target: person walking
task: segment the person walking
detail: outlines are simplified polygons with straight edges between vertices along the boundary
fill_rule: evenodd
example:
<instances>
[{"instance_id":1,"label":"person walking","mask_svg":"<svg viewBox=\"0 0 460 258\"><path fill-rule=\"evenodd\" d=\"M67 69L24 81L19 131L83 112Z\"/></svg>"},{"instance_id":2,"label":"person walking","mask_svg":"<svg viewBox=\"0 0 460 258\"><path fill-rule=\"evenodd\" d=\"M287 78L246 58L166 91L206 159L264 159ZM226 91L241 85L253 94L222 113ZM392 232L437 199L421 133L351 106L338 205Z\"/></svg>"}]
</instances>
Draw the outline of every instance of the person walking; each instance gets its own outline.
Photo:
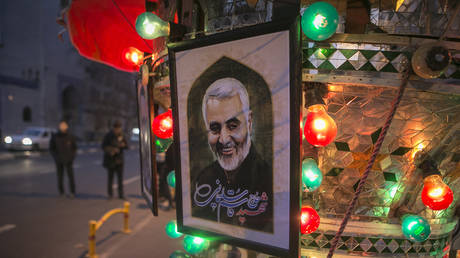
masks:
<instances>
[{"instance_id":1,"label":"person walking","mask_svg":"<svg viewBox=\"0 0 460 258\"><path fill-rule=\"evenodd\" d=\"M120 199L124 199L123 184L123 168L124 162L123 151L128 148L128 145L125 137L123 134L121 122L117 121L113 125L113 127L111 131L105 135L102 145L102 147L104 154L103 166L107 169L108 173L108 197L111 198L113 197L113 186L112 188L114 174L116 174L118 181L118 195Z\"/></svg>"},{"instance_id":2,"label":"person walking","mask_svg":"<svg viewBox=\"0 0 460 258\"><path fill-rule=\"evenodd\" d=\"M50 142L50 152L53 157L56 164L57 172L58 186L58 190L61 197L65 195L63 180L64 182L64 170L66 170L69 183L70 191L70 198L75 198L75 184L73 170L73 162L75 158L77 149L76 139L72 134L68 132L68 123L62 120L59 124L58 132L52 135Z\"/></svg>"}]
</instances>

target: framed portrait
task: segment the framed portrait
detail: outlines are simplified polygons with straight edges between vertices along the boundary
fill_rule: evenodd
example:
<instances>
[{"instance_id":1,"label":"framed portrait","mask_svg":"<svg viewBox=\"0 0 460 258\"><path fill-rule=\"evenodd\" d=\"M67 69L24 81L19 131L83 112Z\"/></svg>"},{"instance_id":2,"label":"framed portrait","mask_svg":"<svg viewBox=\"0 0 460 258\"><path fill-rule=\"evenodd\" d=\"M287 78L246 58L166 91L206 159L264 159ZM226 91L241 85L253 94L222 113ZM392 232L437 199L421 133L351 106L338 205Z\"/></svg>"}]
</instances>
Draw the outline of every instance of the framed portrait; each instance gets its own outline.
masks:
<instances>
[{"instance_id":1,"label":"framed portrait","mask_svg":"<svg viewBox=\"0 0 460 258\"><path fill-rule=\"evenodd\" d=\"M176 193L178 228L180 232L191 233L245 248L279 256L297 257L299 248L300 202L300 151L299 126L301 93L300 42L300 28L298 19L291 21L273 22L239 29L193 40L168 44L174 125L174 138L176 162Z\"/></svg>"},{"instance_id":2,"label":"framed portrait","mask_svg":"<svg viewBox=\"0 0 460 258\"><path fill-rule=\"evenodd\" d=\"M157 189L157 178L155 174L156 161L152 158L155 154L154 144L152 144L153 135L151 131L151 122L153 118L153 111L151 110L152 98L152 88L153 86L151 82L143 82L140 78L137 82L137 93L138 115L139 137L140 163L141 192L154 216L158 216Z\"/></svg>"}]
</instances>

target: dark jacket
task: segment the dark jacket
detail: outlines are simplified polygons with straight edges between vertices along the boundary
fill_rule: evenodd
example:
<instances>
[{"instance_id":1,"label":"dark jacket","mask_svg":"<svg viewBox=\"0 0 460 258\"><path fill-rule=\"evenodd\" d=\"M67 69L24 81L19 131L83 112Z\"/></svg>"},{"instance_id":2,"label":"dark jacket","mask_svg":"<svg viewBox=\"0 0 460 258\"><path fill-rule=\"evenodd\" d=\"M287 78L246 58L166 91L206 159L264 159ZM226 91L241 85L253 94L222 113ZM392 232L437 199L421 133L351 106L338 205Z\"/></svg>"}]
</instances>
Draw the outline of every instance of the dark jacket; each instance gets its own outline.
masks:
<instances>
[{"instance_id":1,"label":"dark jacket","mask_svg":"<svg viewBox=\"0 0 460 258\"><path fill-rule=\"evenodd\" d=\"M204 169L192 183L191 199L192 201L192 216L201 218L263 231L268 232L273 232L273 176L272 167L265 162L256 151L252 143L249 153L238 169L232 173L232 177L223 170L217 160Z\"/></svg>"},{"instance_id":2,"label":"dark jacket","mask_svg":"<svg viewBox=\"0 0 460 258\"><path fill-rule=\"evenodd\" d=\"M77 146L75 137L71 134L67 132L65 133L60 132L53 134L50 140L50 152L54 159L58 163L68 163L73 161L76 155Z\"/></svg>"},{"instance_id":3,"label":"dark jacket","mask_svg":"<svg viewBox=\"0 0 460 258\"><path fill-rule=\"evenodd\" d=\"M102 146L103 152L104 150L103 166L107 168L112 168L123 165L124 159L123 155L123 151L128 148L128 145L125 137L122 133L119 137L112 131L106 134L103 141Z\"/></svg>"}]
</instances>

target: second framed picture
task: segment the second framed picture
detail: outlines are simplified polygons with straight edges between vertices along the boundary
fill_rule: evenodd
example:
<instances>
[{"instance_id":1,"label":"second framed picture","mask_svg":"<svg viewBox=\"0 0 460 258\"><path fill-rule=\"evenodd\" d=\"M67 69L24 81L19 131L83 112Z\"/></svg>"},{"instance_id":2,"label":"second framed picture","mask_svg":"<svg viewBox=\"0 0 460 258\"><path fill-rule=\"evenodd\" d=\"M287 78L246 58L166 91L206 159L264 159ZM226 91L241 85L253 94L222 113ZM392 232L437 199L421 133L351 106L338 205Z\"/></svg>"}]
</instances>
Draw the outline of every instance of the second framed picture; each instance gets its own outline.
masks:
<instances>
[{"instance_id":1,"label":"second framed picture","mask_svg":"<svg viewBox=\"0 0 460 258\"><path fill-rule=\"evenodd\" d=\"M154 216L158 216L158 210L157 195L158 191L157 186L157 178L155 174L156 163L152 158L155 154L155 149L153 149L154 145L152 144L154 137L153 133L151 131L151 122L153 118L153 109L152 88L153 86L151 82L144 82L141 80L137 80L137 86L136 90L137 94L138 114L138 126L140 132L139 137L140 163L141 192Z\"/></svg>"},{"instance_id":2,"label":"second framed picture","mask_svg":"<svg viewBox=\"0 0 460 258\"><path fill-rule=\"evenodd\" d=\"M280 256L298 257L299 248L300 200L300 181L299 126L301 91L300 74L300 31L298 19L288 22L263 24L169 45L170 72L174 121L174 139L176 155L176 194L179 231L200 235L238 246Z\"/></svg>"}]
</instances>

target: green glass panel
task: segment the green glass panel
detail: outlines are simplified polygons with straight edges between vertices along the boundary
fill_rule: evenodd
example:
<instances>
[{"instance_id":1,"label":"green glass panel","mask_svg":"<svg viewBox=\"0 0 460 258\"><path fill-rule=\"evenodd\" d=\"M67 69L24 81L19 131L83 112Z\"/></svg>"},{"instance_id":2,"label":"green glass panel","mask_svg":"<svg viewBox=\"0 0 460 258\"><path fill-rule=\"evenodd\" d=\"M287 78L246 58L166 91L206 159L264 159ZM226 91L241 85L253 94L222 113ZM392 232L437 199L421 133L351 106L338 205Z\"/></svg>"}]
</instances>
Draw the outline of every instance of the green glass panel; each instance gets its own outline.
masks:
<instances>
[{"instance_id":1,"label":"green glass panel","mask_svg":"<svg viewBox=\"0 0 460 258\"><path fill-rule=\"evenodd\" d=\"M350 149L348 143L344 142L335 142L335 143L337 150L342 151L350 151Z\"/></svg>"},{"instance_id":2,"label":"green glass panel","mask_svg":"<svg viewBox=\"0 0 460 258\"><path fill-rule=\"evenodd\" d=\"M345 169L343 168L333 168L325 175L328 176L337 176Z\"/></svg>"},{"instance_id":3,"label":"green glass panel","mask_svg":"<svg viewBox=\"0 0 460 258\"><path fill-rule=\"evenodd\" d=\"M351 63L347 61L345 62L341 65L341 66L336 69L338 70L355 70L355 69Z\"/></svg>"},{"instance_id":4,"label":"green glass panel","mask_svg":"<svg viewBox=\"0 0 460 258\"><path fill-rule=\"evenodd\" d=\"M386 181L397 182L396 175L393 173L387 172L383 172L385 180Z\"/></svg>"},{"instance_id":5,"label":"green glass panel","mask_svg":"<svg viewBox=\"0 0 460 258\"><path fill-rule=\"evenodd\" d=\"M319 51L324 57L329 58L336 50L337 49L329 48L318 48Z\"/></svg>"},{"instance_id":6,"label":"green glass panel","mask_svg":"<svg viewBox=\"0 0 460 258\"><path fill-rule=\"evenodd\" d=\"M401 53L402 52L386 51L382 51L382 53L390 62L400 55Z\"/></svg>"},{"instance_id":7,"label":"green glass panel","mask_svg":"<svg viewBox=\"0 0 460 258\"><path fill-rule=\"evenodd\" d=\"M373 65L369 62L368 62L362 66L359 70L362 71L377 71Z\"/></svg>"},{"instance_id":8,"label":"green glass panel","mask_svg":"<svg viewBox=\"0 0 460 258\"><path fill-rule=\"evenodd\" d=\"M380 71L381 72L387 72L398 73L398 72L391 63L389 63L383 67Z\"/></svg>"},{"instance_id":9,"label":"green glass panel","mask_svg":"<svg viewBox=\"0 0 460 258\"><path fill-rule=\"evenodd\" d=\"M314 67L314 66L309 60L305 60L302 64L302 68L311 69L316 69L316 67Z\"/></svg>"},{"instance_id":10,"label":"green glass panel","mask_svg":"<svg viewBox=\"0 0 460 258\"><path fill-rule=\"evenodd\" d=\"M375 144L376 143L381 132L382 128L379 128L379 129L372 133L371 136L373 144Z\"/></svg>"},{"instance_id":11,"label":"green glass panel","mask_svg":"<svg viewBox=\"0 0 460 258\"><path fill-rule=\"evenodd\" d=\"M370 50L359 50L364 57L369 60L370 59L380 51Z\"/></svg>"},{"instance_id":12,"label":"green glass panel","mask_svg":"<svg viewBox=\"0 0 460 258\"><path fill-rule=\"evenodd\" d=\"M354 191L356 191L357 187L358 187L359 183L360 180L358 180L353 186Z\"/></svg>"},{"instance_id":13,"label":"green glass panel","mask_svg":"<svg viewBox=\"0 0 460 258\"><path fill-rule=\"evenodd\" d=\"M334 70L335 68L330 62L326 60L327 61L325 61L317 68L319 69L330 70Z\"/></svg>"},{"instance_id":14,"label":"green glass panel","mask_svg":"<svg viewBox=\"0 0 460 258\"><path fill-rule=\"evenodd\" d=\"M348 59L354 55L358 50L348 49L340 49L339 51Z\"/></svg>"},{"instance_id":15,"label":"green glass panel","mask_svg":"<svg viewBox=\"0 0 460 258\"><path fill-rule=\"evenodd\" d=\"M391 155L400 156L404 155L405 154L411 150L413 148L403 147L399 147L399 148L392 152Z\"/></svg>"}]
</instances>

